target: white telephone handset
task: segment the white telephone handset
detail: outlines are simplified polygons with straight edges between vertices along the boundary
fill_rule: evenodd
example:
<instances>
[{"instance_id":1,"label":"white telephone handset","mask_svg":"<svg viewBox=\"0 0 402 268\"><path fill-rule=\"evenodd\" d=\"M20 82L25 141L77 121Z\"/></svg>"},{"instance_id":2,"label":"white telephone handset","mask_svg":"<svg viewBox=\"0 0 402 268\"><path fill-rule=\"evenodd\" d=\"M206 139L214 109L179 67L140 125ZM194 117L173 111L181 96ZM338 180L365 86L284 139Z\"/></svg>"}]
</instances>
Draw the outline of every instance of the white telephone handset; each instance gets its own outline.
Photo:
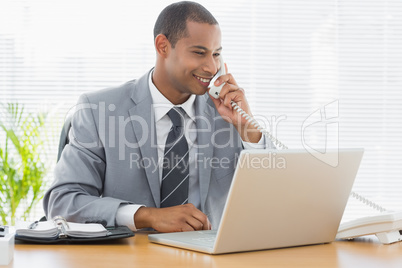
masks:
<instances>
[{"instance_id":1,"label":"white telephone handset","mask_svg":"<svg viewBox=\"0 0 402 268\"><path fill-rule=\"evenodd\" d=\"M215 86L214 84L218 77L222 76L222 75L226 74L226 70L222 55L221 57L220 55L220 69L210 82L209 87L210 88L209 92L211 96L217 99L219 98L219 95L221 90L224 85L224 83L223 83L219 86Z\"/></svg>"},{"instance_id":2,"label":"white telephone handset","mask_svg":"<svg viewBox=\"0 0 402 268\"><path fill-rule=\"evenodd\" d=\"M235 110L251 124L254 126L271 141L277 148L288 149L287 146L286 146L277 139L268 131L260 126L258 122L252 117L249 115L234 102L232 100L231 104L234 110ZM220 56L220 69L218 72L210 82L209 87L209 94L213 97L217 99L219 98L219 93L220 95L221 90L225 83L223 83L219 86L215 86L214 84L217 78L227 73L226 72L225 65L222 56Z\"/></svg>"}]
</instances>

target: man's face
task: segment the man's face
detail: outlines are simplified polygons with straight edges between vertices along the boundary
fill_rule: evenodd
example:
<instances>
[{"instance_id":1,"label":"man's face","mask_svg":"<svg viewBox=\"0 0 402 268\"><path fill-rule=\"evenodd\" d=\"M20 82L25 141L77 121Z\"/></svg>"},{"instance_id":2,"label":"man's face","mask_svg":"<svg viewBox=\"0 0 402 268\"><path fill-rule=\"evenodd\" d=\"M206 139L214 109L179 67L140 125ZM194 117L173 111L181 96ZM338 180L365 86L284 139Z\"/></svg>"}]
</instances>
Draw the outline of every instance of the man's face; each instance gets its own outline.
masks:
<instances>
[{"instance_id":1,"label":"man's face","mask_svg":"<svg viewBox=\"0 0 402 268\"><path fill-rule=\"evenodd\" d=\"M206 93L210 81L220 68L219 62L219 58L221 50L221 34L219 25L210 25L206 23L199 23L188 21L187 26L188 36L178 40L175 46L171 51L171 53L167 59L166 64L169 79L172 86L182 94L194 94L201 95Z\"/></svg>"}]
</instances>

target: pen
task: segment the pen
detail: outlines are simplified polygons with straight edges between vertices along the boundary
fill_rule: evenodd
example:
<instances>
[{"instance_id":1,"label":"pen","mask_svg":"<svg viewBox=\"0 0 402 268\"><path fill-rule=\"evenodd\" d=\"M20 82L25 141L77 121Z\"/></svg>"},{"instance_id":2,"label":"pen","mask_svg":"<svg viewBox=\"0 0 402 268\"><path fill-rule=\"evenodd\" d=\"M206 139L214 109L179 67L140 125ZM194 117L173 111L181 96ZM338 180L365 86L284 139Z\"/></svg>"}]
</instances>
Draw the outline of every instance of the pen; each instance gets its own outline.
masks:
<instances>
[{"instance_id":1,"label":"pen","mask_svg":"<svg viewBox=\"0 0 402 268\"><path fill-rule=\"evenodd\" d=\"M38 221L36 221L32 223L28 226L28 229L35 229L38 224Z\"/></svg>"}]
</instances>

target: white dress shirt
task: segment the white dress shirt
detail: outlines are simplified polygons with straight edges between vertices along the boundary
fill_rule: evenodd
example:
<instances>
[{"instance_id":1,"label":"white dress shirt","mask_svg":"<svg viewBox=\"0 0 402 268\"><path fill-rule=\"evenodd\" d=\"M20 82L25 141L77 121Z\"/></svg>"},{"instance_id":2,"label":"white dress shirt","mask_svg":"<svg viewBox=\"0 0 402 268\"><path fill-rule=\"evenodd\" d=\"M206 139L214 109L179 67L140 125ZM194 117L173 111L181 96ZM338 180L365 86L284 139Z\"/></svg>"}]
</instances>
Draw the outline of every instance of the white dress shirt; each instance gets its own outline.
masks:
<instances>
[{"instance_id":1,"label":"white dress shirt","mask_svg":"<svg viewBox=\"0 0 402 268\"><path fill-rule=\"evenodd\" d=\"M196 96L192 94L189 99L184 103L180 105L176 105L176 107L182 107L186 113L184 121L185 135L189 148L189 198L188 203L191 203L199 209L201 208L200 191L198 172L196 168L196 161L195 157L197 154L197 139L195 115L195 108L194 104ZM165 97L161 93L154 84L152 80L153 71L149 77L149 82L150 92L152 97L156 128L156 132L158 151L159 177L161 184L162 178L162 161L164 154L164 149L168 134L172 126L172 122L167 114L169 110L175 106ZM139 204L122 204L119 208L116 215L116 225L127 225L131 230L135 231L137 230L134 222L134 215L139 208L143 206ZM244 148L259 148L263 149L265 146L264 137L256 144L254 144L242 141Z\"/></svg>"}]
</instances>

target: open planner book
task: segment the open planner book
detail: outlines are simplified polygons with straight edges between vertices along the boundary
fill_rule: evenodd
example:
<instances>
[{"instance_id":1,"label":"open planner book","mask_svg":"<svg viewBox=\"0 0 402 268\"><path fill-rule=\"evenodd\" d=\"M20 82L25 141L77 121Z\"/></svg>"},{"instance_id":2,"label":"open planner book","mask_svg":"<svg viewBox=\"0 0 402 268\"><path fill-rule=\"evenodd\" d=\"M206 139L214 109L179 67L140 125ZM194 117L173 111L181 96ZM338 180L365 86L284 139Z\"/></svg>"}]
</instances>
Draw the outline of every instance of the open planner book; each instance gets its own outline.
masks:
<instances>
[{"instance_id":1,"label":"open planner book","mask_svg":"<svg viewBox=\"0 0 402 268\"><path fill-rule=\"evenodd\" d=\"M102 224L96 223L79 223L67 222L63 217L57 216L51 220L45 221L38 221L31 223L21 223L16 226L16 239L25 241L47 243L55 243L65 241L87 242L92 241L106 240L134 236L133 232L125 226L109 228L105 228Z\"/></svg>"}]
</instances>

